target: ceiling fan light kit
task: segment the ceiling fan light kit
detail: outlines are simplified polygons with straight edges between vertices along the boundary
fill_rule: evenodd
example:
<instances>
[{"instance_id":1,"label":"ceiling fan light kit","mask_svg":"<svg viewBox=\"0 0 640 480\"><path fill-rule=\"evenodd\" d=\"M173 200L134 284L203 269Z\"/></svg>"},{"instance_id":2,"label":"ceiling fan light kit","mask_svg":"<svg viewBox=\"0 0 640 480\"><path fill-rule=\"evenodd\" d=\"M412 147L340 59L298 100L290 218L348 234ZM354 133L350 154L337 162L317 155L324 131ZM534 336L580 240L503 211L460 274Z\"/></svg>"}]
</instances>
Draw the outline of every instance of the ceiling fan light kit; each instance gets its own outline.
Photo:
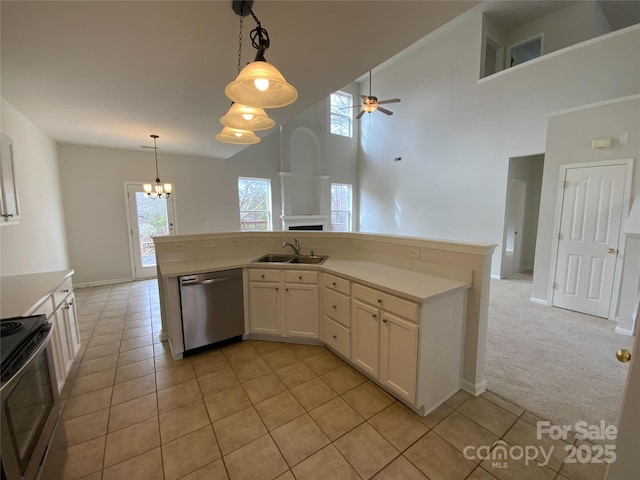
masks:
<instances>
[{"instance_id":1,"label":"ceiling fan light kit","mask_svg":"<svg viewBox=\"0 0 640 480\"><path fill-rule=\"evenodd\" d=\"M250 144L260 142L260 138L253 133L254 130L265 130L273 127L276 123L265 113L264 108L280 108L291 104L297 100L298 92L292 85L288 83L276 67L266 61L264 54L270 45L269 36L252 10L253 0L232 1L232 8L235 13L240 16L240 26L238 60L238 75L235 80L228 84L225 89L225 95L234 102L227 114L220 118L220 122L226 127L215 137L220 141L237 144ZM254 61L241 68L242 34L243 18L251 14L257 25L250 33L252 44L257 51ZM239 135L235 132L229 133L228 128L251 133L252 137L245 132ZM237 141L239 137L242 141Z\"/></svg>"},{"instance_id":2,"label":"ceiling fan light kit","mask_svg":"<svg viewBox=\"0 0 640 480\"><path fill-rule=\"evenodd\" d=\"M363 103L359 105L355 105L351 107L344 107L347 108L358 108L362 107L361 111L356 117L356 119L360 119L365 113L371 113L377 110L387 115L393 115L393 112L387 109L380 106L380 105L392 103L397 103L401 101L399 98L390 99L379 101L376 96L371 95L371 71L369 71L369 95L361 95L362 100L363 98Z\"/></svg>"}]
</instances>

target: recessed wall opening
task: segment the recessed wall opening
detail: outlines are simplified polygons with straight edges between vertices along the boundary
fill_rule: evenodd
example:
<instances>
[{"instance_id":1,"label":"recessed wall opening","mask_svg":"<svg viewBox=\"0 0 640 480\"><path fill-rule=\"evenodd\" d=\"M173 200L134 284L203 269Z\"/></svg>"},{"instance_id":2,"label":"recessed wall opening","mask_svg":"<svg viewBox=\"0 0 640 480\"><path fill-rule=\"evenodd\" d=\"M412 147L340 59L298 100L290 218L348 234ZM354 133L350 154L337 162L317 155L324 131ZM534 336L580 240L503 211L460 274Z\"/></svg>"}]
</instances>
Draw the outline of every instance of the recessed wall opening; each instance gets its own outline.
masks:
<instances>
[{"instance_id":1,"label":"recessed wall opening","mask_svg":"<svg viewBox=\"0 0 640 480\"><path fill-rule=\"evenodd\" d=\"M508 183L507 188L501 269L501 278L512 278L522 274L532 274L534 263L543 169L544 154L509 158Z\"/></svg>"},{"instance_id":2,"label":"recessed wall opening","mask_svg":"<svg viewBox=\"0 0 640 480\"><path fill-rule=\"evenodd\" d=\"M539 57L542 55L542 35L540 35L523 42L509 47L508 52L509 62L509 66L513 67Z\"/></svg>"}]
</instances>

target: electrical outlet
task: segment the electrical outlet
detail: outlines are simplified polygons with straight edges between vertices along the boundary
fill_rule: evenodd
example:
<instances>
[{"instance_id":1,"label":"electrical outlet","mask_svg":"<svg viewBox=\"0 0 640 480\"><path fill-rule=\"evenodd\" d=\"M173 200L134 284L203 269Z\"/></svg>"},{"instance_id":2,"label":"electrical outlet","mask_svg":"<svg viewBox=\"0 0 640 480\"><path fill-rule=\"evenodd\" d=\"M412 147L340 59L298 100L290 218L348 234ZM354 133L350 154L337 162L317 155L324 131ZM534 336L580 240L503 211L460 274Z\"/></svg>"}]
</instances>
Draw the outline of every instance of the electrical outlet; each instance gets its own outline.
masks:
<instances>
[{"instance_id":1,"label":"electrical outlet","mask_svg":"<svg viewBox=\"0 0 640 480\"><path fill-rule=\"evenodd\" d=\"M413 247L409 247L408 249L408 253L409 257L415 258L419 258L420 255L419 248Z\"/></svg>"},{"instance_id":2,"label":"electrical outlet","mask_svg":"<svg viewBox=\"0 0 640 480\"><path fill-rule=\"evenodd\" d=\"M178 250L180 250L184 248L184 244L182 243L174 243L173 245L173 249Z\"/></svg>"},{"instance_id":3,"label":"electrical outlet","mask_svg":"<svg viewBox=\"0 0 640 480\"><path fill-rule=\"evenodd\" d=\"M216 246L216 245L215 241L209 241L205 243L205 248L215 248Z\"/></svg>"}]
</instances>

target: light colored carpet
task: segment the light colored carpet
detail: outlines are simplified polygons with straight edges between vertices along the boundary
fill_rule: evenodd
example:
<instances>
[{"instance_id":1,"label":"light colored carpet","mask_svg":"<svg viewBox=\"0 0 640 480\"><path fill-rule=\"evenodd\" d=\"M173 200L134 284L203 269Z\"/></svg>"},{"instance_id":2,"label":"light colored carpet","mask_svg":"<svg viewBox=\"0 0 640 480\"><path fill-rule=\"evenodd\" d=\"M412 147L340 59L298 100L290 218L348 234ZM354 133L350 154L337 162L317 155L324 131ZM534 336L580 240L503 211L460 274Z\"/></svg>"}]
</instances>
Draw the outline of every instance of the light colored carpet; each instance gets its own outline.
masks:
<instances>
[{"instance_id":1,"label":"light colored carpet","mask_svg":"<svg viewBox=\"0 0 640 480\"><path fill-rule=\"evenodd\" d=\"M574 425L578 420L596 424L603 420L608 424L616 424L629 365L616 361L615 352L620 348L631 349L633 338L614 333L615 324L607 320L561 309L531 303L531 276L521 274L511 280L491 280L486 376L488 389L520 405L525 409L557 424Z\"/></svg>"}]
</instances>

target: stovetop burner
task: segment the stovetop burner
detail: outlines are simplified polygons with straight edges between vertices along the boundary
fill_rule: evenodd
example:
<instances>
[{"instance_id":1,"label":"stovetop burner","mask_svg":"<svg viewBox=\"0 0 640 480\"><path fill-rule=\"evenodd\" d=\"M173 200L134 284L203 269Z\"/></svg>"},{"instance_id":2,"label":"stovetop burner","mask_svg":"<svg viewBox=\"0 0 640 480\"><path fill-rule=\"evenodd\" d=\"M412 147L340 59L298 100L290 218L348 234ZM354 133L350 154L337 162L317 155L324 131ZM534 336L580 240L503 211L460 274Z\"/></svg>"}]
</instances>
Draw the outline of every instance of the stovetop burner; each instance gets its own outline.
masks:
<instances>
[{"instance_id":1,"label":"stovetop burner","mask_svg":"<svg viewBox=\"0 0 640 480\"><path fill-rule=\"evenodd\" d=\"M8 322L4 322L0 323L0 337L4 336L9 335L19 330L23 327L23 323L16 321L12 321Z\"/></svg>"}]
</instances>

